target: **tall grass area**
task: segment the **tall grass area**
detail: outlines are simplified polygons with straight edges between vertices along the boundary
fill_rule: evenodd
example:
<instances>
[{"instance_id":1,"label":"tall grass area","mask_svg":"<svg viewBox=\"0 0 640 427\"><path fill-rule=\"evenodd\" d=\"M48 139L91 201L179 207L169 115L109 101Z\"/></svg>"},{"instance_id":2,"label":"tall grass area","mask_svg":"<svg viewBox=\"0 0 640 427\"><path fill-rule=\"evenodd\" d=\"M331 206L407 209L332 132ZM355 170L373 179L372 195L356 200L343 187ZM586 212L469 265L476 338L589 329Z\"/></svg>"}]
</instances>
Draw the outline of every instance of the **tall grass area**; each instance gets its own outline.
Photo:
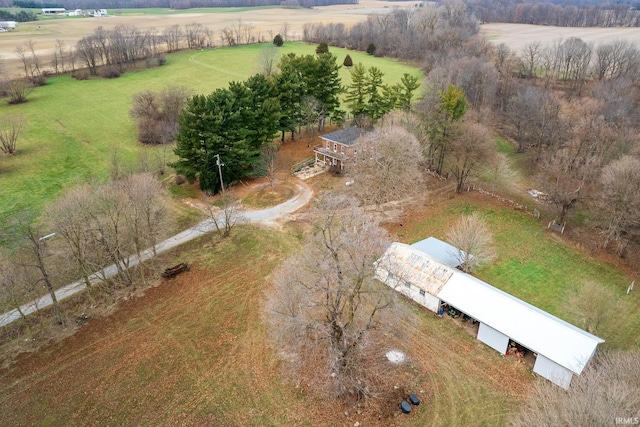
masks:
<instances>
[{"instance_id":1,"label":"tall grass area","mask_svg":"<svg viewBox=\"0 0 640 427\"><path fill-rule=\"evenodd\" d=\"M128 72L118 79L109 80L101 79L78 81L67 75L50 78L45 86L36 88L23 105L9 106L6 100L0 100L0 115L21 114L28 120L28 127L18 143L18 155L0 158L0 225L0 234L6 230L7 217L24 208L32 208L38 211L48 202L54 199L62 189L80 182L103 181L109 178L114 160L123 169L135 169L140 157L156 163L161 156L161 149L157 147L143 147L136 141L136 124L128 115L133 94L146 90L157 91L172 85L186 86L195 93L209 93L217 88L226 87L231 80L242 81L259 71L258 60L263 45L250 45L241 47L182 52L168 56L166 65L161 67ZM375 65L385 73L385 81L390 84L397 83L404 72L420 76L421 72L416 68L388 59L375 58L362 53L333 48L331 52L337 55L341 64L348 51L355 63L361 62L367 66ZM287 43L277 51L281 53L313 54L316 46L299 43ZM341 76L345 85L349 82L349 70L341 69Z\"/></svg>"},{"instance_id":2,"label":"tall grass area","mask_svg":"<svg viewBox=\"0 0 640 427\"><path fill-rule=\"evenodd\" d=\"M446 234L453 221L463 214L478 212L489 223L494 239L498 257L475 273L477 277L523 300L576 325L580 325L580 319L570 313L567 307L568 295L588 280L593 280L614 291L619 307L599 329L596 334L606 340L605 347L614 348L630 348L640 346L640 317L635 315L640 307L640 293L632 292L626 296L626 289L633 279L615 266L598 260L570 246L557 235L544 229L536 219L506 207L492 206L469 199L464 201L459 198L446 202L430 219L417 221L402 232L403 240L410 244L432 235L446 241Z\"/></svg>"}]
</instances>

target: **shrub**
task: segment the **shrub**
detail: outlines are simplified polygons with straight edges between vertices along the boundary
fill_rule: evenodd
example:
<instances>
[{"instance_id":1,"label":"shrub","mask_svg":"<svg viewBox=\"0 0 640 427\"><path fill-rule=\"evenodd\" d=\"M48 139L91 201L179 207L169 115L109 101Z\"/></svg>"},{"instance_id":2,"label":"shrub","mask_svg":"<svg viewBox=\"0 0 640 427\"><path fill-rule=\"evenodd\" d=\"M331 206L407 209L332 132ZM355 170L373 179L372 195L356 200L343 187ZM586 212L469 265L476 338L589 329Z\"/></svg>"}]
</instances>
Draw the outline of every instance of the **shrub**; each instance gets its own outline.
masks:
<instances>
[{"instance_id":1,"label":"shrub","mask_svg":"<svg viewBox=\"0 0 640 427\"><path fill-rule=\"evenodd\" d=\"M321 54L328 53L329 51L328 44L325 42L320 42L316 49L316 54Z\"/></svg>"},{"instance_id":2,"label":"shrub","mask_svg":"<svg viewBox=\"0 0 640 427\"><path fill-rule=\"evenodd\" d=\"M281 35L279 34L277 34L274 38L272 43L278 47L279 47L283 46L284 42L284 41Z\"/></svg>"},{"instance_id":3,"label":"shrub","mask_svg":"<svg viewBox=\"0 0 640 427\"><path fill-rule=\"evenodd\" d=\"M157 60L157 64L158 66L162 66L166 64L166 57L161 55L162 56L158 56Z\"/></svg>"},{"instance_id":4,"label":"shrub","mask_svg":"<svg viewBox=\"0 0 640 427\"><path fill-rule=\"evenodd\" d=\"M346 67L351 67L353 66L353 62L351 56L347 54L344 60L343 65Z\"/></svg>"},{"instance_id":5,"label":"shrub","mask_svg":"<svg viewBox=\"0 0 640 427\"><path fill-rule=\"evenodd\" d=\"M374 54L376 50L376 46L372 43L370 43L367 48L366 51L366 53L370 55L374 55Z\"/></svg>"},{"instance_id":6,"label":"shrub","mask_svg":"<svg viewBox=\"0 0 640 427\"><path fill-rule=\"evenodd\" d=\"M121 75L120 71L114 68L110 67L109 67L102 73L102 77L104 78L111 79L120 77Z\"/></svg>"}]
</instances>

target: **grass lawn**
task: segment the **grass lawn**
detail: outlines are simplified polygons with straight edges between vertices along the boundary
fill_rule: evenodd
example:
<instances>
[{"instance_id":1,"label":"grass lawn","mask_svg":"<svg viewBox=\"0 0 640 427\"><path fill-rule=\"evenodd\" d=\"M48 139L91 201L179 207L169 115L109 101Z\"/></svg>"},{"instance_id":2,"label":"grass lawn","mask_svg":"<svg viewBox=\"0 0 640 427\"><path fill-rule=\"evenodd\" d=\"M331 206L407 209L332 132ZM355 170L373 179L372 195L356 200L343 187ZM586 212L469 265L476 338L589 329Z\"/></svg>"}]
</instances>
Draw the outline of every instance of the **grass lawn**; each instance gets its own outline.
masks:
<instances>
[{"instance_id":1,"label":"grass lawn","mask_svg":"<svg viewBox=\"0 0 640 427\"><path fill-rule=\"evenodd\" d=\"M93 319L73 336L21 358L10 368L0 372L0 424L13 426L30 425L84 425L88 422L103 425L169 425L262 426L290 425L301 426L353 425L357 420L363 425L397 426L452 425L505 425L509 415L523 401L530 386L530 375L524 367L486 347L448 318L438 319L413 305L411 309L419 312L417 322L406 325L404 337L393 337L394 345L406 351L416 368L410 380L424 402L409 416L392 417L398 410L398 402L385 402L390 418L379 420L351 409L348 418L339 404L322 400L308 393L304 384L299 388L282 382L278 352L270 344L261 316L265 290L270 286L268 277L274 267L299 246L295 231L279 232L244 227L236 228L230 238L218 243L207 238L188 244L177 254L162 256L167 266L186 259L192 266L191 270L148 290L144 297L123 302L116 312L104 319Z\"/></svg>"},{"instance_id":2,"label":"grass lawn","mask_svg":"<svg viewBox=\"0 0 640 427\"><path fill-rule=\"evenodd\" d=\"M603 347L616 348L631 348L640 346L640 317L635 315L640 307L640 293L634 292L625 296L626 289L633 279L615 266L596 259L576 249L552 232L547 231L535 218L470 193L460 196L429 208L428 214L414 215L410 221L404 221L402 229L396 230L402 242L413 243L430 236L446 240L446 232L460 215L478 211L488 223L492 231L498 256L494 261L477 271L477 277L519 298L578 326L580 320L566 311L565 306L568 294L587 280L594 280L613 290L620 305L611 319L602 325L597 334L607 341Z\"/></svg>"},{"instance_id":3,"label":"grass lawn","mask_svg":"<svg viewBox=\"0 0 640 427\"><path fill-rule=\"evenodd\" d=\"M50 77L46 86L34 89L26 104L11 106L0 100L0 115L21 114L28 120L28 128L18 143L18 155L0 158L0 223L7 224L5 218L24 208L33 208L38 211L48 202L54 199L64 187L94 180L102 181L108 178L114 158L118 159L119 166L126 169L135 169L141 153L153 163L161 157L161 148L143 147L136 141L136 125L128 114L133 94L145 90L157 91L172 84L186 86L195 93L209 93L217 88L224 87L232 80L244 80L258 71L257 61L262 45L252 45L243 47L181 52L167 57L167 66L130 72L117 79L110 80L100 79L77 81L68 76ZM383 70L389 83L399 82L401 75L406 72L421 76L421 72L417 69L390 59L375 58L362 53L348 51L354 61L376 66ZM283 53L314 54L315 46L299 43L288 43L279 51ZM341 64L347 51L343 49L331 48ZM346 85L349 71L343 69L340 75Z\"/></svg>"}]
</instances>

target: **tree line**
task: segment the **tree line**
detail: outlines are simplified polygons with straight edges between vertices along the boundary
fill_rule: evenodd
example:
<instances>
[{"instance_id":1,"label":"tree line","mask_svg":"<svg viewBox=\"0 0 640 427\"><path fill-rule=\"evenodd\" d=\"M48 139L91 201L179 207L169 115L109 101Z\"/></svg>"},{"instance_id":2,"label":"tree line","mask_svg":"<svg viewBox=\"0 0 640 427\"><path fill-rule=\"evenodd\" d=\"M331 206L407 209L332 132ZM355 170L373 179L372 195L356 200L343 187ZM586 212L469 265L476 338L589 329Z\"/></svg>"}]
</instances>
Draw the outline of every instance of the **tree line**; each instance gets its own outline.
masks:
<instances>
[{"instance_id":1,"label":"tree line","mask_svg":"<svg viewBox=\"0 0 640 427\"><path fill-rule=\"evenodd\" d=\"M91 300L97 296L97 289L126 287L143 277L135 274L155 270L154 261L141 261L133 272L130 268L130 255L139 255L148 248L154 248L160 237L166 235L171 221L165 203L166 194L162 184L150 174L143 173L125 176L106 184L82 185L71 188L45 207L43 215L38 220L29 212L18 212L11 219L13 232L20 241L11 252L4 252L0 264L0 306L3 311L9 308L17 309L25 325L30 328L31 322L20 309L20 305L39 295L42 289L52 297L54 318L58 324L63 324L65 317L55 295L55 291L62 286L79 278L87 289L86 297ZM113 264L118 274L107 282L95 282L106 279L104 268Z\"/></svg>"},{"instance_id":2,"label":"tree line","mask_svg":"<svg viewBox=\"0 0 640 427\"><path fill-rule=\"evenodd\" d=\"M640 26L640 9L627 3L613 2L585 4L579 1L573 4L546 2L523 2L516 0L482 0L480 1L465 1L468 8L479 21L483 23L498 22L557 26L564 27L635 27Z\"/></svg>"},{"instance_id":3,"label":"tree line","mask_svg":"<svg viewBox=\"0 0 640 427\"><path fill-rule=\"evenodd\" d=\"M36 21L37 17L35 13L29 11L21 10L14 13L4 10L0 10L0 20L5 21L27 22Z\"/></svg>"}]
</instances>

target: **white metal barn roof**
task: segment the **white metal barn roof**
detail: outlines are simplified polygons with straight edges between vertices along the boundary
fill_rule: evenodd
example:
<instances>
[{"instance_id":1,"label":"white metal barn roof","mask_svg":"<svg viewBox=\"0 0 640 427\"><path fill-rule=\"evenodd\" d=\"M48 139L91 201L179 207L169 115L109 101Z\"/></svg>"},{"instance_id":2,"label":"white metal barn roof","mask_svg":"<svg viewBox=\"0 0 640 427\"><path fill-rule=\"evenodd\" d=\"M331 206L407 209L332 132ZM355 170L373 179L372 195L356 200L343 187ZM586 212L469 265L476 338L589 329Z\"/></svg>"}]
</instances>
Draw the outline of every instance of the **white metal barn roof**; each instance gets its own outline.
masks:
<instances>
[{"instance_id":1,"label":"white metal barn roof","mask_svg":"<svg viewBox=\"0 0 640 427\"><path fill-rule=\"evenodd\" d=\"M413 247L429 255L439 261L453 268L457 267L461 264L460 259L458 256L458 250L456 247L434 237L429 237L429 238L419 241L411 245Z\"/></svg>"},{"instance_id":2,"label":"white metal barn roof","mask_svg":"<svg viewBox=\"0 0 640 427\"><path fill-rule=\"evenodd\" d=\"M593 355L598 344L603 343L602 339L591 334L517 298L465 273L455 272L442 289L437 296L468 315L503 333L513 340L533 351L542 355L579 375Z\"/></svg>"},{"instance_id":3,"label":"white metal barn roof","mask_svg":"<svg viewBox=\"0 0 640 427\"><path fill-rule=\"evenodd\" d=\"M378 263L378 271L383 270L421 289L462 311L466 314L498 331L532 351L542 355L576 374L580 374L593 355L598 344L603 343L602 339L587 332L488 284L474 277L446 265L420 250L415 244L411 246L397 242L393 242Z\"/></svg>"}]
</instances>

